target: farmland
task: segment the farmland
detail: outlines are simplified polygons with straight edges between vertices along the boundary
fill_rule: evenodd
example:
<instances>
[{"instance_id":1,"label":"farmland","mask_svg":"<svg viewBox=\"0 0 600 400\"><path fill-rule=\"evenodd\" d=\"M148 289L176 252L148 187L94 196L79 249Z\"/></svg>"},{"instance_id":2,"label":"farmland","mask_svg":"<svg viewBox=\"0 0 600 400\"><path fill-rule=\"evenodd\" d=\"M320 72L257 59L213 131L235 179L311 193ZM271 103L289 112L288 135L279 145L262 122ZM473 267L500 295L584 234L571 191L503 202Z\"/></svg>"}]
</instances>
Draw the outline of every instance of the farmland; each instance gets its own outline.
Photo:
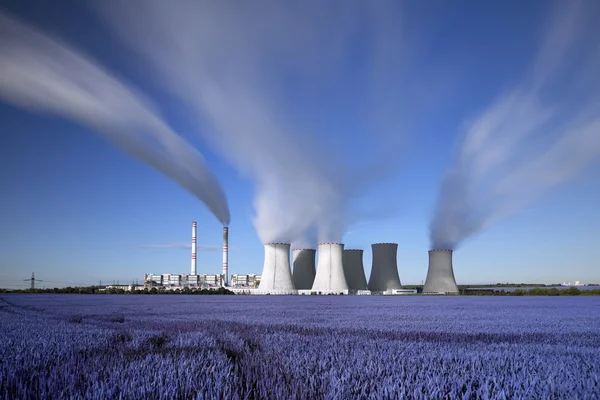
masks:
<instances>
[{"instance_id":1,"label":"farmland","mask_svg":"<svg viewBox=\"0 0 600 400\"><path fill-rule=\"evenodd\" d=\"M335 399L400 398L600 398L600 297L411 297L361 296L190 296L46 295L0 295L0 398L200 398Z\"/></svg>"}]
</instances>

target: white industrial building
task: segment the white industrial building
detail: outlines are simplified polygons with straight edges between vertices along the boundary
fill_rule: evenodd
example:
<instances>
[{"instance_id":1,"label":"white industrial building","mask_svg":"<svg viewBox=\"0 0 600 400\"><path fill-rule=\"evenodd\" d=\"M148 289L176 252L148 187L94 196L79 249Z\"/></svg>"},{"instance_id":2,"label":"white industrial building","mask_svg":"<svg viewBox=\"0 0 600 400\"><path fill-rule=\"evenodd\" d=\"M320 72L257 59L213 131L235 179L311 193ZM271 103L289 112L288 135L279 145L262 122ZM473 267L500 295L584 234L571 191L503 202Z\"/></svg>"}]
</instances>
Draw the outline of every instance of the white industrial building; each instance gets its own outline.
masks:
<instances>
[{"instance_id":1,"label":"white industrial building","mask_svg":"<svg viewBox=\"0 0 600 400\"><path fill-rule=\"evenodd\" d=\"M231 277L230 287L235 288L257 288L261 280L261 276L254 274L233 274Z\"/></svg>"},{"instance_id":2,"label":"white industrial building","mask_svg":"<svg viewBox=\"0 0 600 400\"><path fill-rule=\"evenodd\" d=\"M166 290L172 290L188 288L193 289L214 288L223 287L225 282L223 275L217 274L201 274L197 275L187 274L163 274L159 275L153 274L145 274L145 287L151 288L154 287L163 288Z\"/></svg>"}]
</instances>

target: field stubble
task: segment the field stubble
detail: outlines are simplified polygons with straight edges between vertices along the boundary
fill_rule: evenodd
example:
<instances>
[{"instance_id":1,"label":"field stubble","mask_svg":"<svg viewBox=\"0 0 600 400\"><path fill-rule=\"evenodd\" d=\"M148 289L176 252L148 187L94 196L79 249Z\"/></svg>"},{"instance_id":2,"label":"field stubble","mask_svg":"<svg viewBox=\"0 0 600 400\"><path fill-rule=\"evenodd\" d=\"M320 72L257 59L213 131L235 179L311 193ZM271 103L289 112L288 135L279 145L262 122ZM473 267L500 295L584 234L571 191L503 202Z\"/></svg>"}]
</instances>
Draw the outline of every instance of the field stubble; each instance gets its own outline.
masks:
<instances>
[{"instance_id":1,"label":"field stubble","mask_svg":"<svg viewBox=\"0 0 600 400\"><path fill-rule=\"evenodd\" d=\"M185 398L273 399L488 398L600 398L600 298L375 297L179 296L73 295L5 295L0 298L0 398L147 398L152 399Z\"/></svg>"}]
</instances>

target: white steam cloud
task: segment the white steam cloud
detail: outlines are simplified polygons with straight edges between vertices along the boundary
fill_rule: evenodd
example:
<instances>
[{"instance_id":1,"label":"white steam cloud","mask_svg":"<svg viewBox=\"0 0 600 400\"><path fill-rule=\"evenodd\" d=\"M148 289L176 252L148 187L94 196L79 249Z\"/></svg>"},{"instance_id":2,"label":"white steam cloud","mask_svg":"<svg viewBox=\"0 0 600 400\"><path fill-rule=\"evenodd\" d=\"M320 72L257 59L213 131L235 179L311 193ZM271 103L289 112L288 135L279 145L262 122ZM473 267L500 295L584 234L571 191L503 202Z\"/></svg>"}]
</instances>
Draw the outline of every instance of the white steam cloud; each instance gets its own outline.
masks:
<instances>
[{"instance_id":1,"label":"white steam cloud","mask_svg":"<svg viewBox=\"0 0 600 400\"><path fill-rule=\"evenodd\" d=\"M326 2L316 1L288 2L267 0L255 2L221 0L214 2L179 0L176 5L160 0L96 2L97 8L113 29L134 49L147 59L171 92L196 113L204 137L235 167L254 181L256 188L254 223L260 238L264 243L277 241L296 242L310 238L319 241L340 241L346 226L348 203L378 171L381 176L382 164L356 157L348 163L343 143L328 142L331 132L322 121L327 110L318 110L314 104L330 104L332 108L355 95L354 108L347 113L362 112L372 121L348 134L348 140L356 140L358 132L382 138L394 137L392 120L400 118L396 98L382 93L390 91L388 79L401 70L397 26L399 20L394 18L393 2L380 2L376 7L357 1ZM366 29L369 38L362 45L372 50L373 58L353 61L369 71L364 76L348 81L338 66L349 58L359 29ZM337 90L343 81L361 89L360 93L349 95ZM363 104L376 97L379 101L376 111ZM377 160L398 160L397 147L393 158L378 153ZM372 149L365 145L365 153ZM391 151L392 146L381 146Z\"/></svg>"},{"instance_id":2,"label":"white steam cloud","mask_svg":"<svg viewBox=\"0 0 600 400\"><path fill-rule=\"evenodd\" d=\"M506 95L501 97L469 125L455 161L442 184L434 217L431 223L431 244L434 249L454 249L466 238L521 210L553 189L567 182L599 159L600 151L600 54L594 17L598 15L598 3L590 1L559 2L563 8L556 12L540 50L526 79Z\"/></svg>"},{"instance_id":3,"label":"white steam cloud","mask_svg":"<svg viewBox=\"0 0 600 400\"><path fill-rule=\"evenodd\" d=\"M0 11L0 98L9 103L34 111L53 113L93 128L121 149L166 175L200 199L223 224L228 224L230 219L229 209L223 191L201 155L189 144L172 130L134 89L119 81L91 60L57 39L51 37Z\"/></svg>"}]
</instances>

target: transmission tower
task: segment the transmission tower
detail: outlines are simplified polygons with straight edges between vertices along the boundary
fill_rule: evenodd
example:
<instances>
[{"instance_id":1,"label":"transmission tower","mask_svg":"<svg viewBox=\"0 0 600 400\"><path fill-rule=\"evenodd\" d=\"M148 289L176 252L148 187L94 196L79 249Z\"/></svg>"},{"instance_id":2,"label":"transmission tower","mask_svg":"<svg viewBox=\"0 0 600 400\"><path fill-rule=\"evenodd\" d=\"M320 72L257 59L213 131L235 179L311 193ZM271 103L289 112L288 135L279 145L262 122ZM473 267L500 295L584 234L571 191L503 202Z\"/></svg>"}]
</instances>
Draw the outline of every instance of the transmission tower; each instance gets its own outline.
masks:
<instances>
[{"instance_id":1,"label":"transmission tower","mask_svg":"<svg viewBox=\"0 0 600 400\"><path fill-rule=\"evenodd\" d=\"M33 271L32 274L31 278L25 279L23 280L26 281L30 281L31 287L30 285L31 290L35 289L35 282L43 282L43 280L37 279L36 280L35 275Z\"/></svg>"}]
</instances>

